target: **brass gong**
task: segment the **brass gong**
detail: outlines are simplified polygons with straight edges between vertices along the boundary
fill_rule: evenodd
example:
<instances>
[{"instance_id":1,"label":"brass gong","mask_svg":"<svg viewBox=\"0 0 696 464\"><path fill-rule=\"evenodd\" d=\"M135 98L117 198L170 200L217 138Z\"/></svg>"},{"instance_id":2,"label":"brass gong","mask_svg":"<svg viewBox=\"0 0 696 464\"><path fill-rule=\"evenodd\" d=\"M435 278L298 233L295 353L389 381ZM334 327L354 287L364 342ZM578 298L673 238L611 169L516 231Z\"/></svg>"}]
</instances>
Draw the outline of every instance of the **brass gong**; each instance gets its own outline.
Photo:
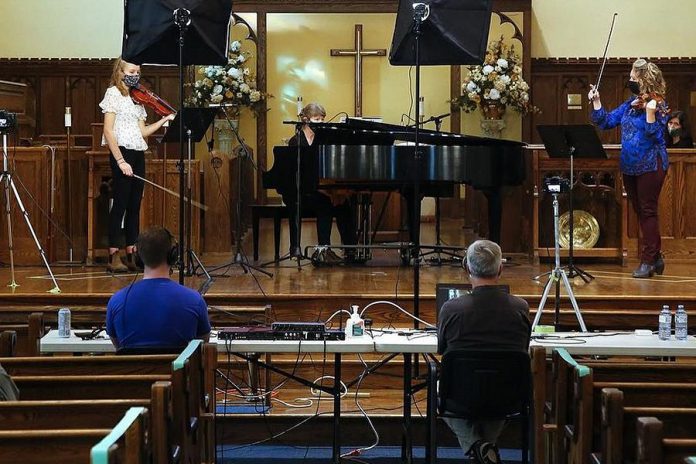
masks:
<instances>
[{"instance_id":1,"label":"brass gong","mask_svg":"<svg viewBox=\"0 0 696 464\"><path fill-rule=\"evenodd\" d=\"M574 236L573 244L574 248L593 248L598 241L600 233L599 224L595 217L583 210L576 210L574 212L573 236ZM570 217L569 212L564 212L559 219L559 244L561 248L569 248L570 227L569 220Z\"/></svg>"}]
</instances>

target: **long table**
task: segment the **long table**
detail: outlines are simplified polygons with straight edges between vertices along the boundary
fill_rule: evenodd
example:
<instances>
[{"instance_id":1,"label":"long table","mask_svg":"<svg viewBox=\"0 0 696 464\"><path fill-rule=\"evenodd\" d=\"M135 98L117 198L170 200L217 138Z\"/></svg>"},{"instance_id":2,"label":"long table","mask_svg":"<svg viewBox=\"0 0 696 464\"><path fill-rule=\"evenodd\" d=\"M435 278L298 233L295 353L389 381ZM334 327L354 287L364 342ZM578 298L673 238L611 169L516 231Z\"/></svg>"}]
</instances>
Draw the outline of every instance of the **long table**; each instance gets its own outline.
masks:
<instances>
[{"instance_id":1,"label":"long table","mask_svg":"<svg viewBox=\"0 0 696 464\"><path fill-rule=\"evenodd\" d=\"M386 333L376 332L371 335L339 341L325 341L253 340L218 340L214 332L210 342L217 343L219 351L251 353L392 353L435 354L437 350L437 336L433 333L415 333L407 329ZM532 336L541 338L533 338L530 346L544 346L549 354L556 348L564 348L572 355L590 355L659 356L669 357L686 356L696 356L696 338L690 335L686 341L678 341L672 336L670 340L660 340L656 334L648 336L639 336L631 332L611 332L589 333L567 332ZM73 332L69 338L59 338L56 330L50 330L41 340L40 349L42 353L112 353L116 351L107 336L92 340L82 340Z\"/></svg>"},{"instance_id":2,"label":"long table","mask_svg":"<svg viewBox=\"0 0 696 464\"><path fill-rule=\"evenodd\" d=\"M318 389L333 397L333 462L340 463L341 369L341 354L381 353L387 355L383 360L368 369L373 372L397 356L402 355L404 360L403 432L402 457L404 462L412 462L411 421L411 405L413 394L424 388L430 388L429 381L412 378L413 363L417 355L434 355L437 351L437 334L430 332L417 332L406 330L375 331L362 337L347 339L343 341L240 340L218 340L214 331L210 341L217 344L219 351L229 353L239 358L294 380L308 387ZM669 357L696 356L696 338L690 335L686 341L678 341L673 337L669 340L659 340L658 335L640 336L633 333L608 332L604 333L561 333L540 335L531 341L531 346L544 346L549 355L555 348L563 347L572 355L617 355ZM303 378L260 360L258 353L321 353L334 356L334 385L325 386ZM114 353L115 349L107 337L90 340L82 340L73 333L67 338L59 338L56 330L51 330L41 340L41 353ZM426 413L428 421L435 412L429 401ZM357 383L357 379L343 382L349 387ZM426 462L430 457L430 447L426 445ZM428 435L426 442L431 443Z\"/></svg>"}]
</instances>

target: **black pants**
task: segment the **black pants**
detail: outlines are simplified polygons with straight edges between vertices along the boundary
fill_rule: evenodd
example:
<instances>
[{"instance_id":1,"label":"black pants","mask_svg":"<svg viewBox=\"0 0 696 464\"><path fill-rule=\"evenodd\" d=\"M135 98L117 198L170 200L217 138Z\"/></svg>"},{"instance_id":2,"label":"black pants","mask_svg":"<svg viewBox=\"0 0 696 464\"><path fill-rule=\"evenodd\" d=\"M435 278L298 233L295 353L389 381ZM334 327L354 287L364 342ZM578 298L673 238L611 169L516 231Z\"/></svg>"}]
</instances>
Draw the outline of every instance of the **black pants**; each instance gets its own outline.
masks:
<instances>
[{"instance_id":1,"label":"black pants","mask_svg":"<svg viewBox=\"0 0 696 464\"><path fill-rule=\"evenodd\" d=\"M303 216L312 216L316 215L317 219L316 225L318 245L331 245L331 230L334 216L335 217L343 245L355 245L357 241L355 220L352 206L348 200L339 205L334 206L329 196L319 191L303 194L301 201ZM295 220L297 205L294 193L283 193L283 200L290 210L290 250L293 251L298 245L298 233Z\"/></svg>"},{"instance_id":2,"label":"black pants","mask_svg":"<svg viewBox=\"0 0 696 464\"><path fill-rule=\"evenodd\" d=\"M121 230L121 225L125 217L125 246L135 245L139 231L139 223L140 207L145 183L137 178L124 176L115 159L111 154L110 161L112 173L112 191L113 203L109 215L109 227L108 231L110 248L121 248L123 244ZM119 147L125 161L131 165L133 172L141 177L145 177L145 165L144 152L127 149L123 147Z\"/></svg>"}]
</instances>

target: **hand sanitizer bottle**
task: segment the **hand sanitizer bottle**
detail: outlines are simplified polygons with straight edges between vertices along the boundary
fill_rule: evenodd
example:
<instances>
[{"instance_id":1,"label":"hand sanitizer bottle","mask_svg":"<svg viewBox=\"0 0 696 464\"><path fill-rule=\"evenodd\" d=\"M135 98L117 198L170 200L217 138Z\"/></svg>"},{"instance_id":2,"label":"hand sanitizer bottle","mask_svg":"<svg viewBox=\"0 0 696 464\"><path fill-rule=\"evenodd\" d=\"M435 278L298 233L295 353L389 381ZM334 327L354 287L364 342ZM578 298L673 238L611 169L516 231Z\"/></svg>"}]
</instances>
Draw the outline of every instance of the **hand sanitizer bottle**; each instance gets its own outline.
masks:
<instances>
[{"instance_id":1,"label":"hand sanitizer bottle","mask_svg":"<svg viewBox=\"0 0 696 464\"><path fill-rule=\"evenodd\" d=\"M360 316L358 311L359 309L358 305L351 305L352 313L346 324L345 334L346 338L356 337L360 337L364 335L364 330L365 326L364 321Z\"/></svg>"}]
</instances>

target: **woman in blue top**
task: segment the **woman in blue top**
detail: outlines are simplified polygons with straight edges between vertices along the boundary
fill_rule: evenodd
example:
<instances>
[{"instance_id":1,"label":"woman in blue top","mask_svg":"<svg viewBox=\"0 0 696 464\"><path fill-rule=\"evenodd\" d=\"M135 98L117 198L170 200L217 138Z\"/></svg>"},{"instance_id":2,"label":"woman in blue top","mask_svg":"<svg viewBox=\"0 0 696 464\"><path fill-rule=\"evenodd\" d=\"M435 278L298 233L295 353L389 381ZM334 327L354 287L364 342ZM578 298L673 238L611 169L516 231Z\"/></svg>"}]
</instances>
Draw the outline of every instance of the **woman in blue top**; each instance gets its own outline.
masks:
<instances>
[{"instance_id":1,"label":"woman in blue top","mask_svg":"<svg viewBox=\"0 0 696 464\"><path fill-rule=\"evenodd\" d=\"M669 110L663 99L666 92L666 86L662 73L656 65L643 59L638 59L633 65L627 87L634 94L617 108L609 112L602 107L599 93L593 85L588 95L593 104L592 120L600 129L611 129L621 124L622 136L622 145L620 163L624 187L633 208L638 216L642 237L641 264L633 273L634 278L647 278L664 272L664 262L661 249L658 214L658 202L660 193L669 164L665 143L665 129L669 116Z\"/></svg>"}]
</instances>

